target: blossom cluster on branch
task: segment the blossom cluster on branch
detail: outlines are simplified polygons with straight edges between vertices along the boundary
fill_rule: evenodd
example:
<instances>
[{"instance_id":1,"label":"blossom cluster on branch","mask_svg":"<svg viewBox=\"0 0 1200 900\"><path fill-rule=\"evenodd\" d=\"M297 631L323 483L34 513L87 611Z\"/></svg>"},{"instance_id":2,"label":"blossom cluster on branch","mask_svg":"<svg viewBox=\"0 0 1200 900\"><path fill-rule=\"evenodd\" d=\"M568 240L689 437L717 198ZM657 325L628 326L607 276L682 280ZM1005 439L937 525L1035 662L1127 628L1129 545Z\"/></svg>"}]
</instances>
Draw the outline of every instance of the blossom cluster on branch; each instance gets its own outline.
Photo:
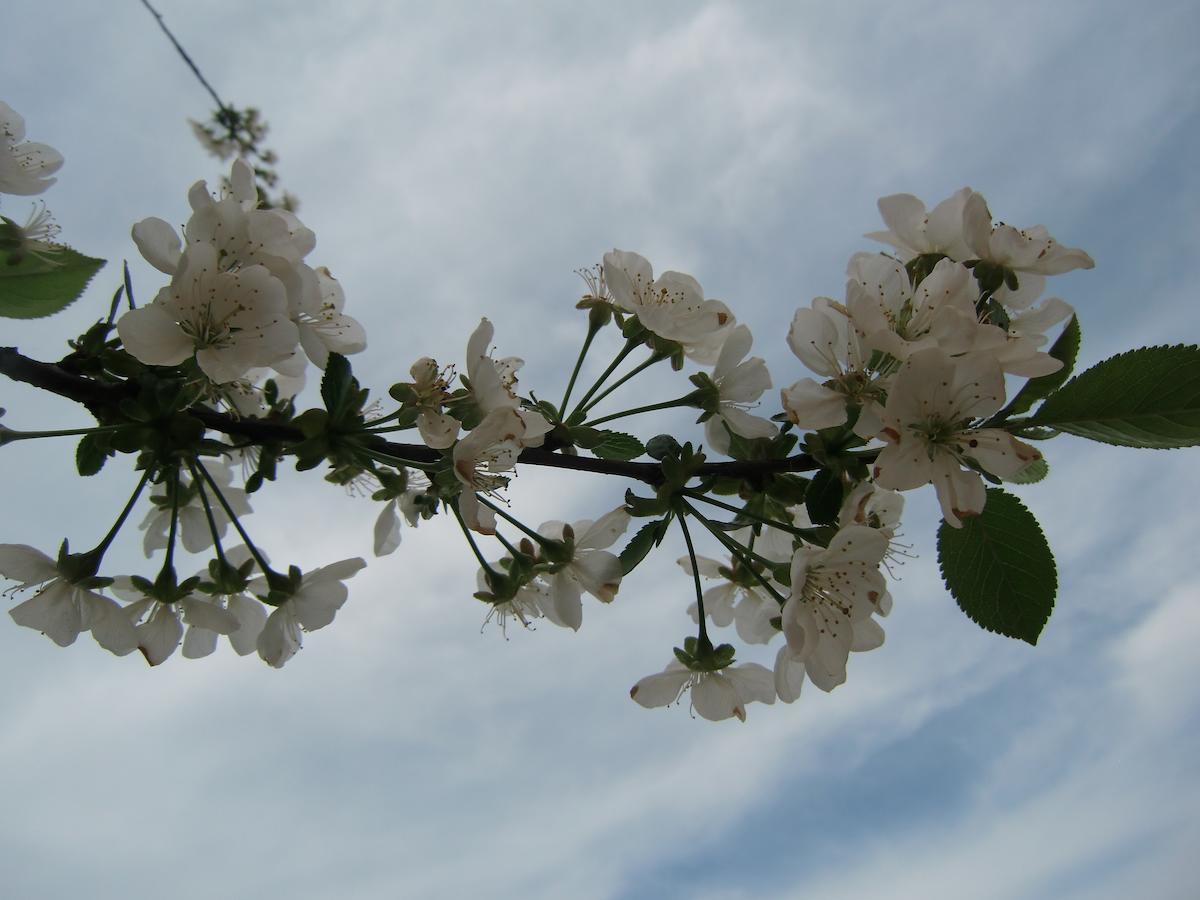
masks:
<instances>
[{"instance_id":1,"label":"blossom cluster on branch","mask_svg":"<svg viewBox=\"0 0 1200 900\"><path fill-rule=\"evenodd\" d=\"M1067 382L1079 350L1080 328L1072 306L1045 293L1046 277L1093 266L1085 251L1061 245L1041 225L1021 229L995 221L983 196L966 187L930 209L908 193L884 197L878 205L887 229L867 235L889 248L852 256L842 299L819 297L793 314L786 342L802 366L777 393L747 325L689 274L655 270L639 253L614 249L582 274L587 289L576 305L587 321L579 355L561 390L520 384L521 359L496 353L494 325L485 317L466 340L465 359L446 363L422 356L388 391L391 409L369 399L347 360L367 343L330 270L307 263L316 236L288 209L264 208L252 166L237 158L218 195L196 181L182 234L157 217L135 223L131 236L144 258L170 280L138 307L127 272L105 318L70 343L71 353L52 366L0 347L0 373L82 402L98 424L52 432L23 432L0 426L0 442L76 435L79 475L95 475L113 456L132 456L137 485L111 528L93 549L72 553L65 539L56 559L23 544L0 544L0 573L30 595L11 609L12 619L66 647L85 631L118 656L137 650L154 666L171 656L206 657L225 636L235 651L281 667L300 649L303 633L328 626L349 595L345 582L366 564L358 557L314 568L273 565L245 528L252 495L274 481L284 460L375 501L374 553L383 557L400 547L402 529L443 514L455 520L478 567L475 596L502 630L541 621L576 631L583 625L585 597L612 604L626 576L677 526L688 552L678 562L693 586L692 628L663 671L638 680L630 696L648 708L682 700L706 719L745 718L748 703L795 702L805 681L826 692L845 682L850 654L881 647L892 602L887 577L908 551L898 539L905 492L932 485L943 513L938 554L946 584L965 613L987 629L1035 643L1053 607L1056 575L1048 545L1031 513L999 484L1037 482L1049 471L1037 444L1064 431L1117 445L1168 448L1200 444L1200 388L1195 347L1146 348L1112 359ZM508 506L510 479L521 464L588 470L635 480L620 505L591 519L526 524ZM63 278L79 261L5 218L8 269L43 280L52 307L11 312L0 276L0 315L48 314L71 302L85 286ZM25 143L22 119L1 103L0 192L21 195L44 191L63 160L51 147ZM154 575L102 575L104 556L136 507L145 508L143 550L161 561ZM644 372L661 364L688 375L680 396L613 410L618 392ZM695 436L626 433L610 424L690 407L704 429ZM576 383L597 334L619 331L619 352L586 390ZM734 644L713 639L716 629L732 629L741 645L773 648L773 666L738 661ZM297 411L296 398L310 364L321 370L319 407ZM210 558L194 575L178 577L178 549ZM704 535L720 558L700 554L693 539Z\"/></svg>"}]
</instances>

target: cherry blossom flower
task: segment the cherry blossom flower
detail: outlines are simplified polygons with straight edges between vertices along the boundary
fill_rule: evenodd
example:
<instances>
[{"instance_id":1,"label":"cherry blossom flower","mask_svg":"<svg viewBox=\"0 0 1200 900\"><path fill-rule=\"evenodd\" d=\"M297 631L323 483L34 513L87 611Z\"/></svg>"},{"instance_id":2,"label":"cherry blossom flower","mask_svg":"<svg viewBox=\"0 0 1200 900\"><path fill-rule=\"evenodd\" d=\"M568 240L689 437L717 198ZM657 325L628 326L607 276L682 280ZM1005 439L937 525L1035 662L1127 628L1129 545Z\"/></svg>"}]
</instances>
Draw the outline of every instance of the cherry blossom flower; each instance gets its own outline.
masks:
<instances>
[{"instance_id":1,"label":"cherry blossom flower","mask_svg":"<svg viewBox=\"0 0 1200 900\"><path fill-rule=\"evenodd\" d=\"M424 443L434 449L446 449L453 445L461 428L461 422L443 411L442 405L449 396L449 383L435 360L424 356L412 365L410 372L414 380L411 386L415 397L414 401L418 410L417 427Z\"/></svg>"},{"instance_id":2,"label":"cherry blossom flower","mask_svg":"<svg viewBox=\"0 0 1200 900\"><path fill-rule=\"evenodd\" d=\"M695 567L701 577L718 583L705 590L702 595L706 616L717 627L735 626L739 637L747 643L766 644L779 633L770 620L780 615L780 607L775 598L743 564L731 557L724 562L697 554ZM792 558L793 540L789 533L767 526L754 541L753 550L756 555L773 562L784 562ZM745 546L751 538L751 528L729 533L732 539ZM676 563L690 576L693 570L690 556L683 556ZM699 622L699 604L694 601L688 606L688 613L694 622ZM776 585L780 593L786 592L786 586ZM763 577L770 578L769 573L764 572Z\"/></svg>"},{"instance_id":3,"label":"cherry blossom flower","mask_svg":"<svg viewBox=\"0 0 1200 900\"><path fill-rule=\"evenodd\" d=\"M543 536L556 541L565 541L570 552L569 559L555 564L542 575L548 586L551 609L546 612L547 617L556 624L578 630L582 621L581 595L584 590L603 602L611 602L617 593L623 573L619 558L607 550L626 532L631 518L624 507L619 507L595 521L586 519L577 521L570 526L560 520L543 523L538 530Z\"/></svg>"},{"instance_id":4,"label":"cherry blossom flower","mask_svg":"<svg viewBox=\"0 0 1200 900\"><path fill-rule=\"evenodd\" d=\"M13 592L34 587L40 588L34 596L10 610L10 614L16 624L41 631L62 647L71 645L82 631L90 631L99 645L118 656L126 655L136 648L138 642L133 627L124 612L115 601L72 582L60 572L55 561L34 548L24 545L0 544L0 575L20 583L7 592Z\"/></svg>"},{"instance_id":5,"label":"cherry blossom flower","mask_svg":"<svg viewBox=\"0 0 1200 900\"><path fill-rule=\"evenodd\" d=\"M967 243L978 258L1015 271L1046 275L1060 274L1081 268L1089 269L1094 267L1094 261L1085 251L1060 245L1041 224L1021 230L1002 223L993 226L991 213L982 195L972 192L965 202L963 210L964 236Z\"/></svg>"},{"instance_id":6,"label":"cherry blossom flower","mask_svg":"<svg viewBox=\"0 0 1200 900\"><path fill-rule=\"evenodd\" d=\"M293 319L298 326L300 343L308 357L318 368L324 369L331 352L345 356L360 352L366 348L366 333L359 321L342 313L345 302L345 295L340 285L327 268L319 267L315 270L319 291L315 305L312 297L305 297L293 313Z\"/></svg>"},{"instance_id":7,"label":"cherry blossom flower","mask_svg":"<svg viewBox=\"0 0 1200 900\"><path fill-rule=\"evenodd\" d=\"M351 558L303 574L300 586L292 595L270 613L257 639L257 647L260 657L272 667L281 668L302 647L302 632L318 630L330 624L348 597L348 589L344 583L366 565L362 558ZM249 585L251 590L259 594L266 594L265 579L259 579Z\"/></svg>"},{"instance_id":8,"label":"cherry blossom flower","mask_svg":"<svg viewBox=\"0 0 1200 900\"><path fill-rule=\"evenodd\" d=\"M778 430L769 420L752 415L748 411L771 385L770 375L763 360L758 357L745 358L751 348L752 338L750 330L744 325L739 325L732 330L722 347L712 374L712 381L718 387L719 399L717 413L705 421L705 433L707 444L719 453L728 454L730 447L729 431L749 439L774 437Z\"/></svg>"},{"instance_id":9,"label":"cherry blossom flower","mask_svg":"<svg viewBox=\"0 0 1200 900\"><path fill-rule=\"evenodd\" d=\"M747 663L714 671L699 671L690 669L677 660L672 660L662 672L640 679L630 691L631 698L644 707L651 708L666 706L679 701L685 692L689 692L690 709L711 722L735 717L744 722L746 716L745 705L751 702L774 703L776 696L773 672L756 663Z\"/></svg>"},{"instance_id":10,"label":"cherry blossom flower","mask_svg":"<svg viewBox=\"0 0 1200 900\"><path fill-rule=\"evenodd\" d=\"M871 620L872 613L879 612L888 603L886 585L879 568L888 547L888 539L876 529L859 525L852 525L839 529L826 548L804 546L796 551L791 564L791 594L782 611L782 629L786 638L790 662L802 663L807 676L820 690L829 691L845 681L848 653L854 649L869 649L882 643L882 629ZM794 685L793 677L783 680Z\"/></svg>"},{"instance_id":11,"label":"cherry blossom flower","mask_svg":"<svg viewBox=\"0 0 1200 900\"><path fill-rule=\"evenodd\" d=\"M911 194L894 194L879 199L878 208L889 231L868 233L866 237L888 244L895 248L900 259L905 262L921 254L943 254L956 261L965 261L973 256L964 236L963 210L968 199L973 193L969 187L964 187L927 212L923 202Z\"/></svg>"},{"instance_id":12,"label":"cherry blossom flower","mask_svg":"<svg viewBox=\"0 0 1200 900\"><path fill-rule=\"evenodd\" d=\"M904 266L889 256L861 253L851 259L846 305L856 327L864 334L866 346L903 360L916 350L939 346L949 354L961 354L969 349L979 325L975 309L978 289L969 269L949 259L942 259L914 289Z\"/></svg>"},{"instance_id":13,"label":"cherry blossom flower","mask_svg":"<svg viewBox=\"0 0 1200 900\"><path fill-rule=\"evenodd\" d=\"M419 473L409 471L407 477L408 489L398 497L385 503L376 521L373 532L374 540L374 553L377 557L388 555L396 550L401 542L400 516L402 516L410 527L416 527L421 516L418 498L425 496L430 485L429 479Z\"/></svg>"},{"instance_id":14,"label":"cherry blossom flower","mask_svg":"<svg viewBox=\"0 0 1200 900\"><path fill-rule=\"evenodd\" d=\"M544 617L561 627L569 627L565 622L558 619L550 592L550 585L544 580L527 573L519 575L511 571L513 558L508 556L477 570L477 587L476 598L490 605L482 627L494 621L506 639L509 620L515 620L524 628L531 630L533 621Z\"/></svg>"},{"instance_id":15,"label":"cherry blossom flower","mask_svg":"<svg viewBox=\"0 0 1200 900\"><path fill-rule=\"evenodd\" d=\"M604 279L617 305L623 309L636 315L644 327L660 337L679 343L688 357L702 365L715 362L722 346L736 321L725 303L705 298L702 288L692 276L668 270L655 281L650 263L639 254L629 251L613 250L605 254L603 261Z\"/></svg>"},{"instance_id":16,"label":"cherry blossom flower","mask_svg":"<svg viewBox=\"0 0 1200 900\"><path fill-rule=\"evenodd\" d=\"M540 413L522 408L513 387L522 361L516 358L494 360L487 352L494 333L493 325L485 317L468 340L467 371L473 397L484 415L482 421L455 445L452 453L455 475L464 486L458 500L460 513L470 528L485 534L495 534L495 516L478 502L477 493L493 493L507 484L508 479L499 473L512 470L523 447L540 446L552 426Z\"/></svg>"},{"instance_id":17,"label":"cherry blossom flower","mask_svg":"<svg viewBox=\"0 0 1200 900\"><path fill-rule=\"evenodd\" d=\"M299 344L314 364L323 369L331 351L347 356L366 348L365 332L359 323L343 312L345 298L340 286L326 268L311 269L303 259L315 246L315 235L293 214L283 209L258 209L258 194L252 168L240 158L233 163L228 183L219 198L211 195L204 181L195 182L188 194L193 212L184 229L186 246L172 226L158 218L147 218L133 226L133 238L144 258L161 271L177 278L186 259L202 246L212 248L223 271L232 272L258 266L266 270L284 289L286 316L296 325ZM278 366L297 348L294 340L287 354L274 354L274 361L263 365ZM281 369L293 377L298 372Z\"/></svg>"},{"instance_id":18,"label":"cherry blossom flower","mask_svg":"<svg viewBox=\"0 0 1200 900\"><path fill-rule=\"evenodd\" d=\"M877 432L880 401L886 388L886 381L870 368L872 350L865 343L865 336L842 304L827 298L817 297L810 308L800 308L794 315L787 339L794 354L811 370L827 379L823 384L809 378L802 379L781 391L781 403L789 419L803 428L818 429L844 424L848 417L848 405L858 406L860 410L854 429L861 437L871 437Z\"/></svg>"},{"instance_id":19,"label":"cherry blossom flower","mask_svg":"<svg viewBox=\"0 0 1200 900\"><path fill-rule=\"evenodd\" d=\"M979 473L963 468L968 458L989 473L1005 478L1012 477L1040 457L1040 452L1001 429L969 428L969 421L998 412L1005 399L1003 376L997 360L978 354L952 359L939 349L928 349L912 355L896 377L883 412L882 437L888 441L875 462L874 475L877 485L894 490L907 490L933 482L947 524L960 528L964 517L981 513L987 495Z\"/></svg>"},{"instance_id":20,"label":"cherry blossom flower","mask_svg":"<svg viewBox=\"0 0 1200 900\"><path fill-rule=\"evenodd\" d=\"M4 102L0 100L0 193L25 196L40 194L56 182L52 175L60 169L64 161L62 155L50 145L25 141L25 125L23 117Z\"/></svg>"},{"instance_id":21,"label":"cherry blossom flower","mask_svg":"<svg viewBox=\"0 0 1200 900\"><path fill-rule=\"evenodd\" d=\"M192 358L215 385L241 379L254 366L269 366L291 354L298 343L297 326L287 317L287 301L281 284L266 268L256 265L227 272L218 261L216 250L210 245L198 244L189 249L170 285L162 289L151 304L125 313L117 322L117 330L127 350L137 359L149 365L176 366Z\"/></svg>"},{"instance_id":22,"label":"cherry blossom flower","mask_svg":"<svg viewBox=\"0 0 1200 900\"><path fill-rule=\"evenodd\" d=\"M214 652L219 636L226 636L235 652L241 657L256 652L258 639L269 616L262 603L244 592L224 595L214 595L210 604L233 618L237 626L227 631L227 619L210 616L189 616L188 608L184 608L184 621L188 626L183 639L182 654L185 658L194 659L206 657Z\"/></svg>"},{"instance_id":23,"label":"cherry blossom flower","mask_svg":"<svg viewBox=\"0 0 1200 900\"><path fill-rule=\"evenodd\" d=\"M216 634L231 635L239 629L241 622L237 616L212 600L201 595L190 593L174 602L165 603L145 594L127 577L119 577L113 582L112 591L130 604L123 611L136 629L138 647L149 665L157 666L174 654L184 636L184 623L213 633L214 645ZM185 648L185 656L190 655Z\"/></svg>"}]
</instances>

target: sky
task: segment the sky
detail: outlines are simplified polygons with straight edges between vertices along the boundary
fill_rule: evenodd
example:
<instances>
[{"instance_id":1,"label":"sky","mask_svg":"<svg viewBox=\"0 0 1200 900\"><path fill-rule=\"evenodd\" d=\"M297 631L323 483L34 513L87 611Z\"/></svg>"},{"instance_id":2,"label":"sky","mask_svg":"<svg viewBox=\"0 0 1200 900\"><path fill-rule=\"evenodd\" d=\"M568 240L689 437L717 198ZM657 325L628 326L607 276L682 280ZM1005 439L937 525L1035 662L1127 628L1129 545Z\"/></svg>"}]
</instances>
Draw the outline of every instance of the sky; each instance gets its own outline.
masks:
<instances>
[{"instance_id":1,"label":"sky","mask_svg":"<svg viewBox=\"0 0 1200 900\"><path fill-rule=\"evenodd\" d=\"M369 559L343 610L280 672L223 648L207 660L112 658L85 636L67 650L17 625L0 623L0 869L12 898L405 897L590 898L1181 898L1190 896L1200 791L1200 586L1194 576L1196 451L1134 451L1063 437L1045 445L1052 477L1016 491L1041 522L1059 562L1057 607L1037 647L981 632L959 612L936 571L937 502L927 489L909 495L903 530L913 556L901 569L884 647L852 658L847 683L826 696L808 685L796 705L750 706L746 723L694 720L685 706L646 711L628 699L631 684L663 666L689 629L690 586L671 543L624 581L614 604L587 603L581 631L484 627L472 559L451 521L422 523L389 558L370 557L373 504L294 471L256 499L246 526L270 554L311 567L358 555ZM481 315L495 322L497 353L523 357L522 386L557 396L583 336L578 270L616 245L693 276L748 324L779 388L805 375L783 340L794 310L819 295L841 296L849 254L871 248L878 196L909 191L931 204L970 184L1006 223L1044 223L1061 242L1088 250L1097 268L1053 279L1052 290L1077 308L1084 333L1081 368L1136 345L1196 342L1200 326L1190 259L1200 238L1196 152L1200 142L1200 12L1193 3L768 3L412 3L158 2L159 11L223 97L264 111L282 179L319 241L309 260L332 269L370 340L354 371L380 397L422 355L458 362ZM104 312L126 258L142 301L164 282L136 253L128 228L147 215L184 222L188 186L222 172L193 139L186 119L206 117L211 102L139 3L72 1L8 16L0 36L1 97L25 117L30 138L59 148L67 162L45 199L73 247L110 261L81 302L49 320L0 323L2 343L48 360ZM80 548L104 534L135 482L124 459L81 481L69 440L5 446L0 540L53 551L65 536ZM619 504L627 484L597 476L523 471L509 495L525 520L594 518ZM6 425L23 429L86 426L82 409L19 385L2 384ZM151 572L134 530L111 551L113 571ZM652 374L634 399L676 396L679 380ZM690 421L648 421L643 436ZM614 345L588 358L593 378Z\"/></svg>"}]
</instances>

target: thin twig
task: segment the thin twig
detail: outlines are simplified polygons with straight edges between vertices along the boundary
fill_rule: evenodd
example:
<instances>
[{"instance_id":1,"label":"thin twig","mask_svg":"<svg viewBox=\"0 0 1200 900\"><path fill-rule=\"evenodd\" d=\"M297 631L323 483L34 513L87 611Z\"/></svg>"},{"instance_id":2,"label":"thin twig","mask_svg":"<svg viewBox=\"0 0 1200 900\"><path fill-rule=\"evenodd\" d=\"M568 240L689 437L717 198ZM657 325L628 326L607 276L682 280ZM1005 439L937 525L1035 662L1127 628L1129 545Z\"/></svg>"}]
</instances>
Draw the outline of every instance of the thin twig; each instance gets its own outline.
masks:
<instances>
[{"instance_id":1,"label":"thin twig","mask_svg":"<svg viewBox=\"0 0 1200 900\"><path fill-rule=\"evenodd\" d=\"M225 111L231 109L221 99L186 51L166 25L161 14L146 0L141 0L142 4L155 18L160 28L172 43L178 53L213 99L220 110Z\"/></svg>"}]
</instances>

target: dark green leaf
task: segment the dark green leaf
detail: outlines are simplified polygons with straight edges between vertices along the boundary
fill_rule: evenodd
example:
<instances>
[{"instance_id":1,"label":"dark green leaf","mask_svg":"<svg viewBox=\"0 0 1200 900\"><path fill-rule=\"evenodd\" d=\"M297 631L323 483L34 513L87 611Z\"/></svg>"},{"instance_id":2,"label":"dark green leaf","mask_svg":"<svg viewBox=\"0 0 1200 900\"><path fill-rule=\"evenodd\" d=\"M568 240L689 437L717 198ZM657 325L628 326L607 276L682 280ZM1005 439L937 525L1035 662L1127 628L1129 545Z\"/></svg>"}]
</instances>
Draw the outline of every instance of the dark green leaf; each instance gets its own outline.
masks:
<instances>
[{"instance_id":1,"label":"dark green leaf","mask_svg":"<svg viewBox=\"0 0 1200 900\"><path fill-rule=\"evenodd\" d=\"M943 521L938 533L938 556L943 579L961 609L975 622L987 630L1035 644L1052 611L1057 587L1056 567L1050 548L1035 518L1016 497L1000 489L988 489L985 507L980 516L965 518L962 528L954 528Z\"/></svg>"},{"instance_id":2,"label":"dark green leaf","mask_svg":"<svg viewBox=\"0 0 1200 900\"><path fill-rule=\"evenodd\" d=\"M826 524L835 522L840 511L843 497L843 487L840 477L825 469L821 469L815 474L804 495L804 500L810 519L814 525Z\"/></svg>"},{"instance_id":3,"label":"dark green leaf","mask_svg":"<svg viewBox=\"0 0 1200 900\"><path fill-rule=\"evenodd\" d=\"M1063 366L1056 372L1031 379L1026 383L999 416L1001 418L1022 414L1031 408L1035 402L1050 395L1064 383L1073 371L1081 341L1081 332L1077 316L1072 317L1049 351L1049 355L1063 362Z\"/></svg>"},{"instance_id":4,"label":"dark green leaf","mask_svg":"<svg viewBox=\"0 0 1200 900\"><path fill-rule=\"evenodd\" d=\"M626 461L634 459L640 456L645 452L645 448L638 439L630 435L613 431L605 431L603 440L590 450L596 456L603 459Z\"/></svg>"},{"instance_id":5,"label":"dark green leaf","mask_svg":"<svg viewBox=\"0 0 1200 900\"><path fill-rule=\"evenodd\" d=\"M333 418L339 418L346 407L353 405L356 391L350 363L344 356L331 352L327 362L320 389L321 396L327 410Z\"/></svg>"},{"instance_id":6,"label":"dark green leaf","mask_svg":"<svg viewBox=\"0 0 1200 900\"><path fill-rule=\"evenodd\" d=\"M592 427L584 426L573 426L567 429L571 443L583 449L590 450L599 445L605 440L606 432Z\"/></svg>"},{"instance_id":7,"label":"dark green leaf","mask_svg":"<svg viewBox=\"0 0 1200 900\"><path fill-rule=\"evenodd\" d=\"M77 447L76 454L77 470L81 476L90 476L96 474L100 471L107 459L112 454L112 450L102 446L97 434L88 434L83 436Z\"/></svg>"},{"instance_id":8,"label":"dark green leaf","mask_svg":"<svg viewBox=\"0 0 1200 900\"><path fill-rule=\"evenodd\" d=\"M8 265L8 254L0 254L0 316L24 319L45 317L61 311L79 298L96 272L105 264L104 260L88 257L68 248L63 248L52 257L54 264L27 255L16 265Z\"/></svg>"},{"instance_id":9,"label":"dark green leaf","mask_svg":"<svg viewBox=\"0 0 1200 900\"><path fill-rule=\"evenodd\" d=\"M1070 381L1048 398L1027 422L1031 425L1048 426L1096 441L1123 446L1165 449L1200 445L1200 347L1177 345L1132 350L1100 363Z\"/></svg>"},{"instance_id":10,"label":"dark green leaf","mask_svg":"<svg viewBox=\"0 0 1200 900\"><path fill-rule=\"evenodd\" d=\"M628 575L648 554L652 548L661 542L669 524L670 516L658 520L649 522L639 530L620 553L619 558L623 574Z\"/></svg>"}]
</instances>

